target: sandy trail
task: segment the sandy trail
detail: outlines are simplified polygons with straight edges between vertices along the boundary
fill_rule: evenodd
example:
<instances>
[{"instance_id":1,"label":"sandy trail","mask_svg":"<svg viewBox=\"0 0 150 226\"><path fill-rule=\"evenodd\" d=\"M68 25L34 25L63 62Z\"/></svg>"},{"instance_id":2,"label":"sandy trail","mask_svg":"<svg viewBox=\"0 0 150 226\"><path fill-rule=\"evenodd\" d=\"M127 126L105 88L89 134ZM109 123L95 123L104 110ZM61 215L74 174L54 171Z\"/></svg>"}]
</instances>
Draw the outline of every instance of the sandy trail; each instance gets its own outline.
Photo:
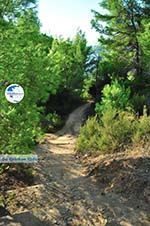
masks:
<instances>
[{"instance_id":1,"label":"sandy trail","mask_svg":"<svg viewBox=\"0 0 150 226\"><path fill-rule=\"evenodd\" d=\"M104 226L102 225L115 226L119 225L126 226L144 226L149 225L149 223L146 215L140 210L128 205L126 200L113 193L109 193L104 195L93 179L91 177L87 177L85 168L80 161L76 158L74 149L75 145L75 137L68 135L59 136L47 133L45 143L37 146L37 153L39 157L39 162L34 166L36 173L36 185L25 188L21 188L11 192L14 197L9 209L13 216L1 219L0 226L48 226L52 225L69 226Z\"/></svg>"}]
</instances>

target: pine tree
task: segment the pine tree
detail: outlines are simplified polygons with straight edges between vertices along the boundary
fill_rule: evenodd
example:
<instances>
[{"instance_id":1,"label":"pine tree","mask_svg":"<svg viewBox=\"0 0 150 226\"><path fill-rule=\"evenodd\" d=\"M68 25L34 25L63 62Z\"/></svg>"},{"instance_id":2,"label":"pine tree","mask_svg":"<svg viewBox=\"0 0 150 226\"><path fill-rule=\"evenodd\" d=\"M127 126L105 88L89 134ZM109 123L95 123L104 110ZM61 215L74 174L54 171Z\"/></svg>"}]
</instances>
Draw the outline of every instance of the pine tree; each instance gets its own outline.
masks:
<instances>
[{"instance_id":1,"label":"pine tree","mask_svg":"<svg viewBox=\"0 0 150 226\"><path fill-rule=\"evenodd\" d=\"M100 13L96 11L93 11L94 15L94 19L92 20L92 24L95 29L101 34L99 40L101 44L103 49L103 53L102 53L104 61L113 66L110 68L114 70L111 72L117 72L120 76L127 75L128 71L132 71L132 73L136 78L140 77L144 70L144 65L142 65L142 61L143 53L142 47L138 38L140 34L144 32L145 26L143 25L143 21L147 23L149 16L149 1L141 0L142 1L136 0L103 0L100 5L106 13Z\"/></svg>"}]
</instances>

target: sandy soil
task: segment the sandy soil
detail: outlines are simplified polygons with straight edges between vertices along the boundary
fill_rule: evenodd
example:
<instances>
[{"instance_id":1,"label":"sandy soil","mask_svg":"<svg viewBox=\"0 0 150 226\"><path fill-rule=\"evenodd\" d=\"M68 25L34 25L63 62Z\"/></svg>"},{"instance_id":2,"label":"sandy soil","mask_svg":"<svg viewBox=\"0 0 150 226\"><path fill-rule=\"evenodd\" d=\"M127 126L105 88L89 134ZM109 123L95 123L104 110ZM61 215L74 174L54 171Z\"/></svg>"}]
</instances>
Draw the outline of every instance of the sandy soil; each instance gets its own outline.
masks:
<instances>
[{"instance_id":1,"label":"sandy soil","mask_svg":"<svg viewBox=\"0 0 150 226\"><path fill-rule=\"evenodd\" d=\"M127 176L125 172L135 163L136 168L140 162L142 164L142 160L129 160L127 155L125 163L121 161L122 156L118 157L120 161L115 160L109 156L101 158L85 158L84 161L77 157L74 150L75 142L75 137L68 135L59 136L47 133L45 142L37 146L37 153L39 157L39 162L34 167L36 174L34 184L35 185L24 188L16 188L7 192L8 198L7 215L0 218L0 226L49 226L53 225L68 226L101 226L105 225L110 226L115 226L119 225L124 226L146 226L150 225L149 206L149 191L148 184L140 190L136 190L135 187L139 188L138 183L137 185L127 186L128 181L132 181L132 177ZM120 180L120 168L124 179ZM130 173L131 175L134 169L130 169ZM149 170L146 166L143 170ZM146 159L148 165L149 159ZM140 186L145 186L141 184Z\"/></svg>"}]
</instances>

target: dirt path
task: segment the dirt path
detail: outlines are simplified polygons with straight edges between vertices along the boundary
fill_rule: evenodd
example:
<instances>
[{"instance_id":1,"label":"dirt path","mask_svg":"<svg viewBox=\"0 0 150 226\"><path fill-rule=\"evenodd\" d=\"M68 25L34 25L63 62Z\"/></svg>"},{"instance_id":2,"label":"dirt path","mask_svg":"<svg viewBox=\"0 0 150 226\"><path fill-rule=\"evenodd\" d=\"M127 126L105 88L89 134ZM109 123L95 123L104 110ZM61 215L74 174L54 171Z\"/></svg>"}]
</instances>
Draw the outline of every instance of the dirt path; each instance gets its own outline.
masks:
<instances>
[{"instance_id":1,"label":"dirt path","mask_svg":"<svg viewBox=\"0 0 150 226\"><path fill-rule=\"evenodd\" d=\"M102 225L115 226L119 225L126 226L148 226L149 222L146 215L140 210L126 204L126 200L113 193L103 194L101 190L90 177L86 177L85 168L75 156L74 147L75 137L67 135L62 136L50 135L50 134L46 136L46 140L44 144L38 145L37 149L37 153L39 157L39 163L35 165L36 174L37 176L36 185L23 189L24 188L11 192L10 190L10 197L13 196L12 201L9 206L10 213L12 213L12 216L5 217L1 219L0 226L51 226L59 225L62 226L104 226Z\"/></svg>"}]
</instances>

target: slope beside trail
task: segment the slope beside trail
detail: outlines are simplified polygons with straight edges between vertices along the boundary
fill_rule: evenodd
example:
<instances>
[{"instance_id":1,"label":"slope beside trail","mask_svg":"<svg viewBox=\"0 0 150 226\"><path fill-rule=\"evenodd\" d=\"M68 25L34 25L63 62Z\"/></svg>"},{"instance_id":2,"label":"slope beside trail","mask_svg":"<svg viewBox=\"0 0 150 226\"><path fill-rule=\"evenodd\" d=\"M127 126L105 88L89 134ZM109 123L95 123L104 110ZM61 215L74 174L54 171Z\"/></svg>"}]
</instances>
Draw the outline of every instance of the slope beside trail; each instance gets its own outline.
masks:
<instances>
[{"instance_id":1,"label":"slope beside trail","mask_svg":"<svg viewBox=\"0 0 150 226\"><path fill-rule=\"evenodd\" d=\"M55 134L46 134L44 143L38 145L36 151L39 157L39 163L34 165L35 173L35 185L24 188L20 188L9 192L12 198L8 208L11 215L0 218L0 226L53 226L57 225L64 226L120 226L118 225L127 226L148 226L149 222L148 215L142 210L126 203L126 200L117 194L109 192L104 195L101 189L92 177L87 176L86 169L85 167L76 156L75 151L75 145L76 137L68 134L61 135Z\"/></svg>"}]
</instances>

